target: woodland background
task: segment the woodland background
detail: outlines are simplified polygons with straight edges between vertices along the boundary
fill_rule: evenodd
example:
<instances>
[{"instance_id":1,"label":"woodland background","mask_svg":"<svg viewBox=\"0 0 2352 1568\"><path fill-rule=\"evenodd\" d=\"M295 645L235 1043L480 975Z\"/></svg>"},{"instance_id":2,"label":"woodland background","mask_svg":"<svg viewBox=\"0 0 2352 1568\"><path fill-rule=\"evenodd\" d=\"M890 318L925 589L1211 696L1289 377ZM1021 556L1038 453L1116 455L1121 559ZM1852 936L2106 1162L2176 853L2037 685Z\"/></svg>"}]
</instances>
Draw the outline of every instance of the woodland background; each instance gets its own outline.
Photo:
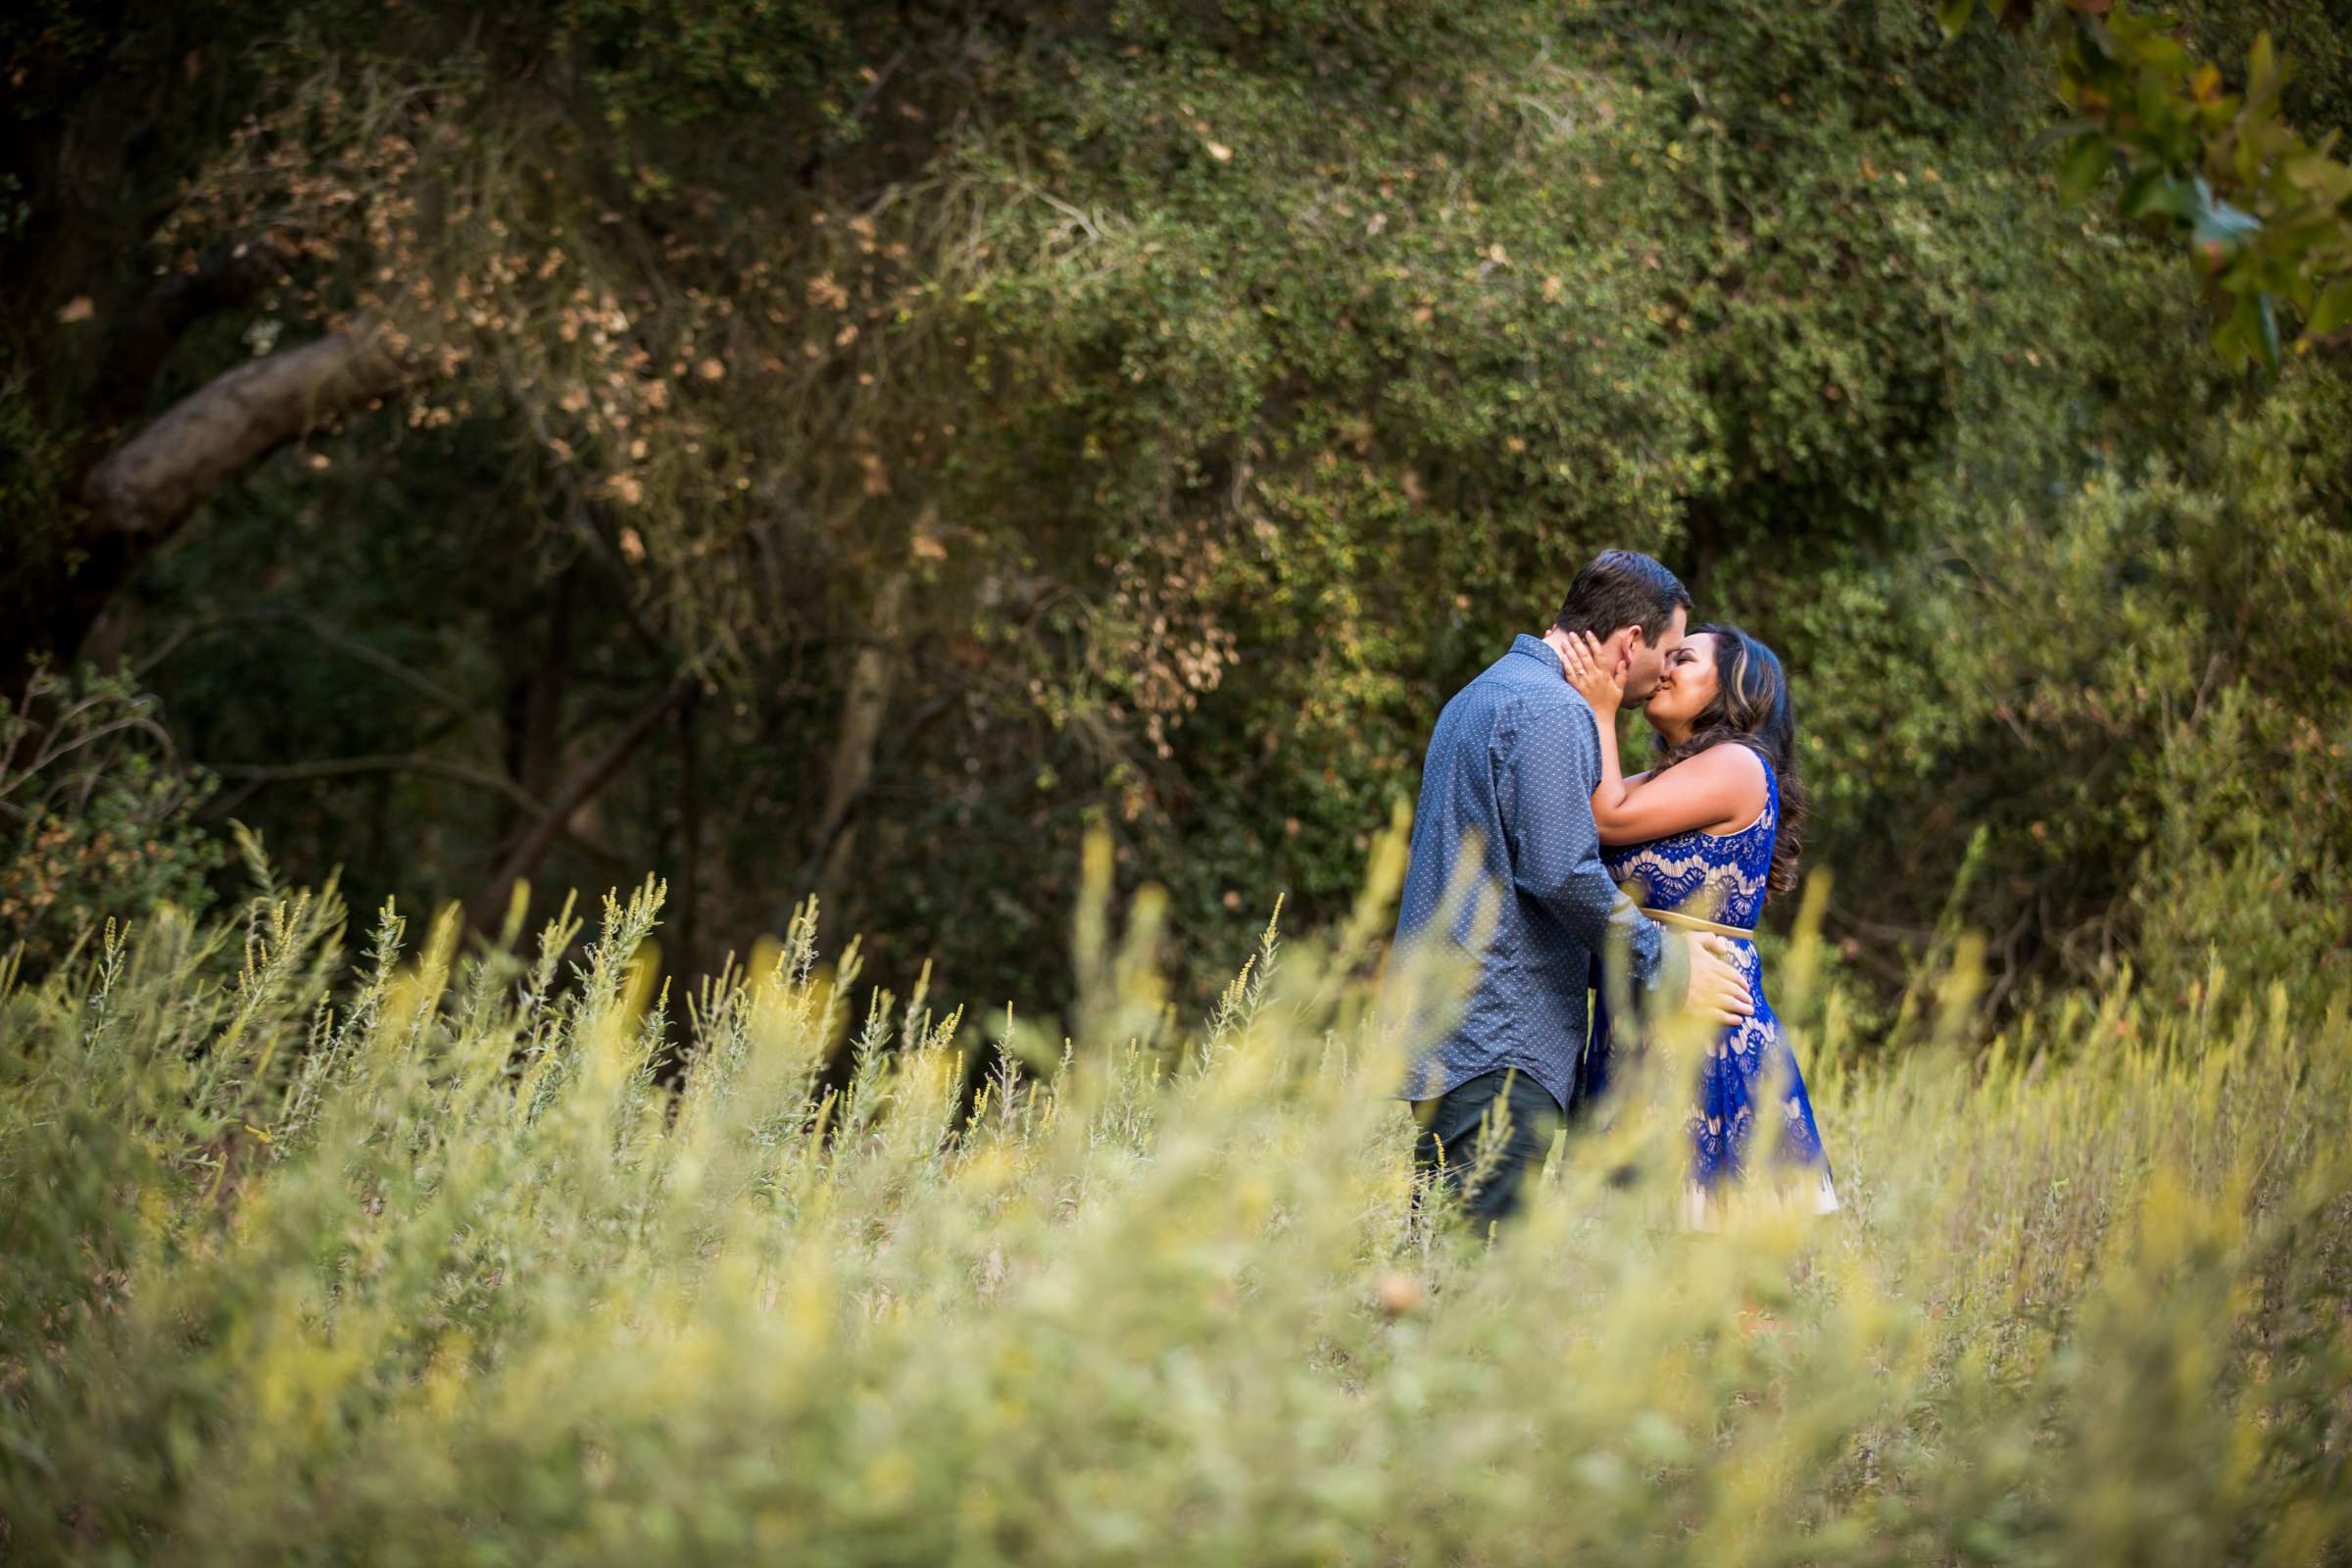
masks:
<instances>
[{"instance_id":1,"label":"woodland background","mask_svg":"<svg viewBox=\"0 0 2352 1568\"><path fill-rule=\"evenodd\" d=\"M38 973L105 916L231 896L224 823L251 823L293 884L341 873L355 908L456 898L494 928L518 878L549 892L666 877L665 966L705 972L821 893L829 930L867 932L868 975L992 1004L1070 996L1065 937L1085 827L1108 829L1121 890L1158 881L1202 1000L1285 893L1287 921L1313 927L1345 909L1447 694L1549 612L1578 562L1607 544L1648 550L1785 654L1796 683L1833 976L1858 1020L1885 1023L1937 931L1982 930L1995 1006L2136 968L2161 998L2193 999L2215 956L2253 980L2340 987L2352 929L2350 381L2328 339L2267 372L2215 353L2210 281L2046 147L2061 84L2039 37L1980 24L1950 39L1919 3L933 4L37 3L1 20L0 655L18 710L0 764L0 940ZM2288 63L2279 112L2314 134L2352 122L2352 23L2322 4L2198 2L2179 36L2237 83L2262 32Z\"/></svg>"}]
</instances>

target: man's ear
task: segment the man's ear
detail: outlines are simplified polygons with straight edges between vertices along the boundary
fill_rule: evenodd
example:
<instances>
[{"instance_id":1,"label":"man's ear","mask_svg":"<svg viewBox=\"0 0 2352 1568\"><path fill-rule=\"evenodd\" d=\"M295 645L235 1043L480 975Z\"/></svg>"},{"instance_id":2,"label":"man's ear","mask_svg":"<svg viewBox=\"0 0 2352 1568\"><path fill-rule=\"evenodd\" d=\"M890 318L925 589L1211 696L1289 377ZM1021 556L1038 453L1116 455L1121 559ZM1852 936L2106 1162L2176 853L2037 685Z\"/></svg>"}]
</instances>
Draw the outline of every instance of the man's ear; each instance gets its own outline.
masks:
<instances>
[{"instance_id":1,"label":"man's ear","mask_svg":"<svg viewBox=\"0 0 2352 1568\"><path fill-rule=\"evenodd\" d=\"M1604 646L1607 652L1621 663L1630 662L1637 650L1643 645L1644 640L1640 626L1636 624L1622 627L1613 632Z\"/></svg>"}]
</instances>

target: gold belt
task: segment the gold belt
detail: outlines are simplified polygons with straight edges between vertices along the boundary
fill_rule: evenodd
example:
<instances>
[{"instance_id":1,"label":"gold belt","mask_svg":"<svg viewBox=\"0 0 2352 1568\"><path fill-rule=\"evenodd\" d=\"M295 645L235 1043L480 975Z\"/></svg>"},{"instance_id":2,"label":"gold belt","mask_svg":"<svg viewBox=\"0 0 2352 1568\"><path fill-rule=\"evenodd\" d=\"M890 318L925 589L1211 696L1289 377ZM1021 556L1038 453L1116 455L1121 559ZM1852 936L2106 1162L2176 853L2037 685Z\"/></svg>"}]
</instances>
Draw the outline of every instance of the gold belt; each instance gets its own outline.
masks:
<instances>
[{"instance_id":1,"label":"gold belt","mask_svg":"<svg viewBox=\"0 0 2352 1568\"><path fill-rule=\"evenodd\" d=\"M1755 935L1754 931L1704 919L1679 912L1642 906L1641 913L1659 922L1687 929L1709 932L1740 940L1752 941Z\"/></svg>"}]
</instances>

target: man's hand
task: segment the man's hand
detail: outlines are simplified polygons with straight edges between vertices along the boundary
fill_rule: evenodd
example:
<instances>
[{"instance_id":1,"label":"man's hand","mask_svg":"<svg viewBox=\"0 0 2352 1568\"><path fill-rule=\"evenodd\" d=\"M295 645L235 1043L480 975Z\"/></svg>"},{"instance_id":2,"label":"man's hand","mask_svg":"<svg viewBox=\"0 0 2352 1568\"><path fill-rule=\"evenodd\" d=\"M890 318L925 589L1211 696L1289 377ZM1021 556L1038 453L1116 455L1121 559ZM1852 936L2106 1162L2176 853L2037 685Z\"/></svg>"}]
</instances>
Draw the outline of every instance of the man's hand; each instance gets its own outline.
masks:
<instances>
[{"instance_id":1,"label":"man's hand","mask_svg":"<svg viewBox=\"0 0 2352 1568\"><path fill-rule=\"evenodd\" d=\"M1734 1026L1754 1014L1753 1000L1739 970L1731 960L1731 940L1715 933L1693 933L1689 940L1689 973L1685 1004L1692 1014Z\"/></svg>"}]
</instances>

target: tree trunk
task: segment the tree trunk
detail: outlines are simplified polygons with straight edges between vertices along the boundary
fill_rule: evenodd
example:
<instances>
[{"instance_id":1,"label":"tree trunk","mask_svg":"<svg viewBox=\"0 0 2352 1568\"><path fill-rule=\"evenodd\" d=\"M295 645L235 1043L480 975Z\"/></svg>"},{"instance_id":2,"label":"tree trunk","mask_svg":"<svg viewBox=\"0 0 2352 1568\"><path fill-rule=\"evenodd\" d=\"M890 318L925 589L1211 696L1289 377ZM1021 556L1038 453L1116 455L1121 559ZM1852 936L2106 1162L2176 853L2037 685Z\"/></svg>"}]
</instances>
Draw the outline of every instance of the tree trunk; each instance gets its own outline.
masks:
<instances>
[{"instance_id":1,"label":"tree trunk","mask_svg":"<svg viewBox=\"0 0 2352 1568\"><path fill-rule=\"evenodd\" d=\"M521 636L501 640L500 656L506 666L508 771L528 797L545 801L558 786L564 700L571 666L572 621L580 567L575 564L558 574L544 619L545 634L536 648ZM505 843L526 829L536 813L519 818L510 816L499 823L498 839ZM526 601L513 604L507 612L517 626L526 622L531 605Z\"/></svg>"},{"instance_id":2,"label":"tree trunk","mask_svg":"<svg viewBox=\"0 0 2352 1568\"><path fill-rule=\"evenodd\" d=\"M677 955L669 969L690 984L700 972L702 816L697 717L700 707L699 692L691 691L678 709L680 844L678 860L676 909Z\"/></svg>"},{"instance_id":3,"label":"tree trunk","mask_svg":"<svg viewBox=\"0 0 2352 1568\"><path fill-rule=\"evenodd\" d=\"M901 632L912 574L911 561L893 567L878 585L865 637L852 661L823 807L811 837L811 862L816 866L814 892L838 892L847 879L855 850L857 825L852 815L871 780L877 749L890 702Z\"/></svg>"}]
</instances>

